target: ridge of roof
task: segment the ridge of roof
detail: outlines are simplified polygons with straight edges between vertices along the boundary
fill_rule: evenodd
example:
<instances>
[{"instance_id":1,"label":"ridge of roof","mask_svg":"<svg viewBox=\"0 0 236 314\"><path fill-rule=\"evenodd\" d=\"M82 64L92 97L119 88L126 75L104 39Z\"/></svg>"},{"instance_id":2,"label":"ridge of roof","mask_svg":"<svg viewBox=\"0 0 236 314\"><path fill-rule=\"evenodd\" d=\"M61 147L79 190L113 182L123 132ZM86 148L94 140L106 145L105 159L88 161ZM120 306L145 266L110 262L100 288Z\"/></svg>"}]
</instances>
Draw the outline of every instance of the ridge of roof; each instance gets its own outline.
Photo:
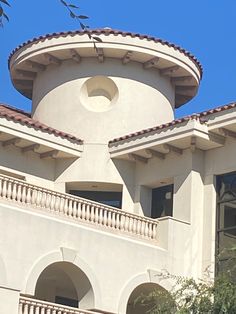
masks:
<instances>
[{"instance_id":1,"label":"ridge of roof","mask_svg":"<svg viewBox=\"0 0 236 314\"><path fill-rule=\"evenodd\" d=\"M109 141L109 145L112 144L140 135L145 134L150 132L167 128L171 126L176 125L182 123L186 121L197 119L202 123L203 123L207 122L206 117L212 115L212 114L220 112L234 108L236 108L236 102L233 102L226 105L224 105L217 107L198 113L194 113L190 115L185 116L160 125L145 129L122 136Z\"/></svg>"},{"instance_id":2,"label":"ridge of roof","mask_svg":"<svg viewBox=\"0 0 236 314\"><path fill-rule=\"evenodd\" d=\"M36 120L31 118L31 114L30 113L25 111L8 105L3 103L0 103L0 118L5 118L9 120L16 122L14 123L19 123L28 127L32 127L36 130L40 130L49 134L52 134L63 139L65 139L71 142L80 144L84 141L70 134L58 130L48 126Z\"/></svg>"},{"instance_id":3,"label":"ridge of roof","mask_svg":"<svg viewBox=\"0 0 236 314\"><path fill-rule=\"evenodd\" d=\"M66 36L70 35L71 36L88 34L91 35L107 35L105 36L113 35L118 36L116 35L121 35L125 37L128 36L132 38L140 38L138 39L143 40L145 39L149 41L153 41L156 43L160 43L164 45L166 45L180 51L182 53L191 59L197 66L200 72L201 78L202 78L203 73L203 69L201 64L198 60L193 54L179 46L172 43L168 41L148 35L140 34L141 33L126 32L124 31L107 28L103 28L101 29L81 30L69 31L49 33L38 37L35 37L21 44L14 49L10 54L8 60L8 66L9 68L11 58L18 50L25 46L29 44L34 43L45 40L46 39L56 38L62 36Z\"/></svg>"}]
</instances>

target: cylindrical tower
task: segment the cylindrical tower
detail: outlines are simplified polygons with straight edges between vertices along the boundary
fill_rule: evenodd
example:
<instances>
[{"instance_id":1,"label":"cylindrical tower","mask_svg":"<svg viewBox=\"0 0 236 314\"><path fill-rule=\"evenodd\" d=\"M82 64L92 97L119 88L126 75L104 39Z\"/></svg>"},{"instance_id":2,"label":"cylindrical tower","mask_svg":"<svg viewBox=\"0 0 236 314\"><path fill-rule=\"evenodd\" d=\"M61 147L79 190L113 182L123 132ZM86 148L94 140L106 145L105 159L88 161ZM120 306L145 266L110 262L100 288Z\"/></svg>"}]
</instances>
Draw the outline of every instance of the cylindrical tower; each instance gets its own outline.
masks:
<instances>
[{"instance_id":1,"label":"cylindrical tower","mask_svg":"<svg viewBox=\"0 0 236 314\"><path fill-rule=\"evenodd\" d=\"M17 90L27 97L32 99L32 117L52 127L80 137L87 143L106 143L113 138L170 121L174 116L174 109L182 105L188 101L196 94L201 76L201 67L197 60L189 53L174 45L156 38L118 31L105 28L100 30L65 32L48 35L29 41L15 49L10 57L9 66L13 83ZM99 38L94 40L90 36Z\"/></svg>"}]
</instances>

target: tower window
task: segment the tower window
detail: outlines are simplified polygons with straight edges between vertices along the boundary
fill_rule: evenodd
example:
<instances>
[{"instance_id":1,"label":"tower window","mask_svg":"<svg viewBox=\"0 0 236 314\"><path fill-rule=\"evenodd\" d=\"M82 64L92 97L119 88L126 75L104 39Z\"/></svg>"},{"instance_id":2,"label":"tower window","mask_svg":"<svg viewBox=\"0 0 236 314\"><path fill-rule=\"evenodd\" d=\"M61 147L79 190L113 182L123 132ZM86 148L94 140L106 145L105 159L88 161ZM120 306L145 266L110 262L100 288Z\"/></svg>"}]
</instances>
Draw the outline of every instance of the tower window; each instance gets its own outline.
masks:
<instances>
[{"instance_id":1,"label":"tower window","mask_svg":"<svg viewBox=\"0 0 236 314\"><path fill-rule=\"evenodd\" d=\"M157 218L167 216L172 216L173 214L173 184L169 185L168 185L152 189L152 198L151 217L153 218Z\"/></svg>"}]
</instances>

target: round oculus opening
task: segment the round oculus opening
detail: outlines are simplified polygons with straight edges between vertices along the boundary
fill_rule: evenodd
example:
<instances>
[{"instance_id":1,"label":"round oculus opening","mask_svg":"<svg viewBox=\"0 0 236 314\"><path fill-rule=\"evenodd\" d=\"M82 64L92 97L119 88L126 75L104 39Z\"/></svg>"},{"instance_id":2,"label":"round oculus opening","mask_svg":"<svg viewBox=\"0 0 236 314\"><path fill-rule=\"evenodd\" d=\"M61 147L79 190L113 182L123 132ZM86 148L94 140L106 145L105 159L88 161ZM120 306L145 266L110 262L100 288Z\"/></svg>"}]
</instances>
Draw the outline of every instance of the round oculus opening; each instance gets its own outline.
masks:
<instances>
[{"instance_id":1,"label":"round oculus opening","mask_svg":"<svg viewBox=\"0 0 236 314\"><path fill-rule=\"evenodd\" d=\"M116 103L118 96L118 89L116 85L113 80L107 77L103 76L95 76L85 81L81 89L81 100L84 105L88 110L96 112L103 112L111 109L112 106Z\"/></svg>"}]
</instances>

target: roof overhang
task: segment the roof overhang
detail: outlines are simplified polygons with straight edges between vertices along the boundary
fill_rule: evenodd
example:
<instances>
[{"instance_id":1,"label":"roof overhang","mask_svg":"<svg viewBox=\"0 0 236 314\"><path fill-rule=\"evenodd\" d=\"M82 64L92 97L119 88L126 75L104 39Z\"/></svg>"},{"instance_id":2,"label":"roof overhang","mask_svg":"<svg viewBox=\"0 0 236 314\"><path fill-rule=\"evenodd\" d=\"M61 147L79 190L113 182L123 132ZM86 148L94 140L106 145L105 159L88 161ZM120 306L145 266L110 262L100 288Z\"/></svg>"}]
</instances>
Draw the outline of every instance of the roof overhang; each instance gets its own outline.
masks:
<instances>
[{"instance_id":1,"label":"roof overhang","mask_svg":"<svg viewBox=\"0 0 236 314\"><path fill-rule=\"evenodd\" d=\"M22 153L26 153L33 152L41 158L51 158L55 159L74 158L79 158L83 150L83 144L75 143L69 141L60 137L58 137L53 134L49 134L40 130L37 130L33 128L29 128L28 126L19 124L1 117L0 122L0 141L3 149L13 145L19 149Z\"/></svg>"},{"instance_id":2,"label":"roof overhang","mask_svg":"<svg viewBox=\"0 0 236 314\"><path fill-rule=\"evenodd\" d=\"M181 156L186 149L190 149L193 151L197 149L204 151L224 146L227 138L232 138L236 139L236 119L235 112L222 113L210 118L207 122L204 121L199 118L191 118L187 120L162 129L152 131L125 138L119 141L110 142L109 147L111 158L130 160L145 163L151 158L165 159L167 154L172 153Z\"/></svg>"},{"instance_id":3,"label":"roof overhang","mask_svg":"<svg viewBox=\"0 0 236 314\"><path fill-rule=\"evenodd\" d=\"M146 36L129 35L129 33L121 32L114 32L111 30L90 30L89 34L98 37L99 41L95 42L89 38L88 33L82 32L66 33L43 36L28 42L19 47L11 54L9 64L13 84L17 90L28 98L32 98L32 93L34 80L39 72L46 70L48 65L60 66L64 61L71 60L76 63L80 63L83 58L96 58L99 63L105 62L107 58L120 60L121 64L124 66L131 62L138 62L146 72L151 69L155 69L159 72L161 76L168 77L175 88L175 106L178 107L189 101L196 95L202 74L200 65L192 55L181 48L177 46L161 40ZM96 44L96 49L93 48Z\"/></svg>"}]
</instances>

